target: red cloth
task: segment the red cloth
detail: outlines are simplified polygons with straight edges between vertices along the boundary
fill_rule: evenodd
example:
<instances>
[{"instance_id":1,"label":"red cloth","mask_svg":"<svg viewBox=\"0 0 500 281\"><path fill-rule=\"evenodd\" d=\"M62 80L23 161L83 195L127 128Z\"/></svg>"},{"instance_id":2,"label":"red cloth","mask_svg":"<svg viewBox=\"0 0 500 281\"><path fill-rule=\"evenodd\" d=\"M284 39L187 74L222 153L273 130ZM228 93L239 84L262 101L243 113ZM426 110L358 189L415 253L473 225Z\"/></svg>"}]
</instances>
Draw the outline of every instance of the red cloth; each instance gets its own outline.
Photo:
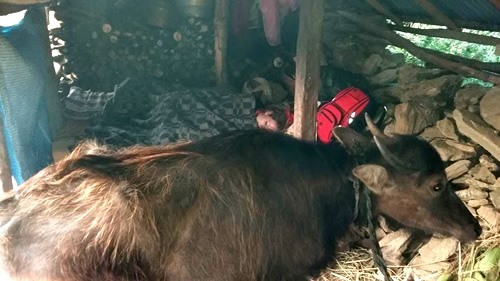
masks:
<instances>
[{"instance_id":1,"label":"red cloth","mask_svg":"<svg viewBox=\"0 0 500 281\"><path fill-rule=\"evenodd\" d=\"M329 143L333 137L333 128L337 126L348 127L351 122L363 112L369 103L369 97L364 92L357 88L349 87L342 90L329 102L323 105L318 109L317 118L317 132L318 140L323 143Z\"/></svg>"}]
</instances>

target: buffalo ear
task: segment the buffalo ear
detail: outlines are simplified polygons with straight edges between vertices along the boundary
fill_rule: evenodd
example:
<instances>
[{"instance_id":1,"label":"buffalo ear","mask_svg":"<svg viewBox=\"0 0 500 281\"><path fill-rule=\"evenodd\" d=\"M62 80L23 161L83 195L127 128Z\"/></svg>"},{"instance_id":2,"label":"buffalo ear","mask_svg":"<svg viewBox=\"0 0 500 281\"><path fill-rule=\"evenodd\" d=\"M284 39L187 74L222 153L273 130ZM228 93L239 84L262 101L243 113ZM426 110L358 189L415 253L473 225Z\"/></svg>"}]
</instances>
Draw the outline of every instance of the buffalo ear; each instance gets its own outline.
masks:
<instances>
[{"instance_id":1,"label":"buffalo ear","mask_svg":"<svg viewBox=\"0 0 500 281\"><path fill-rule=\"evenodd\" d=\"M383 167L378 165L370 164L361 165L356 167L352 170L353 175L363 182L367 188L369 188L373 193L377 194L381 194L388 180L388 174L387 170Z\"/></svg>"},{"instance_id":2,"label":"buffalo ear","mask_svg":"<svg viewBox=\"0 0 500 281\"><path fill-rule=\"evenodd\" d=\"M341 127L337 127L332 130L337 140L348 150L350 154L355 156L359 156L364 154L364 150L370 145L370 140L353 130L349 128Z\"/></svg>"}]
</instances>

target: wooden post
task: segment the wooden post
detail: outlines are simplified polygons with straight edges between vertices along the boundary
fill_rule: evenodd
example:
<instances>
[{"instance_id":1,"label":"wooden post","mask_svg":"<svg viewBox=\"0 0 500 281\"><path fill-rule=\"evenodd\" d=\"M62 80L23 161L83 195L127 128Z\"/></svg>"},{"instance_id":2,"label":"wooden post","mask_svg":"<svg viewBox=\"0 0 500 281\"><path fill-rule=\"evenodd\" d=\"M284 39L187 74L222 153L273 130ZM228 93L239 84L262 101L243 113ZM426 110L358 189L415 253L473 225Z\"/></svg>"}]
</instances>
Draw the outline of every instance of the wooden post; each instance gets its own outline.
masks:
<instances>
[{"instance_id":1,"label":"wooden post","mask_svg":"<svg viewBox=\"0 0 500 281\"><path fill-rule=\"evenodd\" d=\"M8 192L13 189L12 181L12 177L10 163L6 146L6 140L4 134L3 120L0 120L0 182L1 186L0 190L0 194L4 194Z\"/></svg>"},{"instance_id":2,"label":"wooden post","mask_svg":"<svg viewBox=\"0 0 500 281\"><path fill-rule=\"evenodd\" d=\"M214 49L215 55L215 65L216 83L218 86L223 85L227 83L227 70L226 57L227 49L228 27L229 0L216 0L215 9L214 21L215 37L215 45Z\"/></svg>"},{"instance_id":3,"label":"wooden post","mask_svg":"<svg viewBox=\"0 0 500 281\"><path fill-rule=\"evenodd\" d=\"M323 0L300 0L300 17L299 30L297 42L295 95L294 112L294 123L291 129L292 135L298 138L312 141L316 140L316 118L318 94L320 85L320 65L321 43L321 33L323 18Z\"/></svg>"}]
</instances>

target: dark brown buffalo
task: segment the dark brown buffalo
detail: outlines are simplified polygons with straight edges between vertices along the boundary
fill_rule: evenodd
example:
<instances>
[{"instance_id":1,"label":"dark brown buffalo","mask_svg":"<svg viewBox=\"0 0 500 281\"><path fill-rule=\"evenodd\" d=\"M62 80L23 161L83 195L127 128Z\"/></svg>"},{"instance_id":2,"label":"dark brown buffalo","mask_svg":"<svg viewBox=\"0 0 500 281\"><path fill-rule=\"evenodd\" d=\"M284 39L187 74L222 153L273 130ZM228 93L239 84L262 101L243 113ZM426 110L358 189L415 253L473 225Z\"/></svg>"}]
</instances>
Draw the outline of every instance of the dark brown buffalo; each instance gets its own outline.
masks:
<instances>
[{"instance_id":1,"label":"dark brown buffalo","mask_svg":"<svg viewBox=\"0 0 500 281\"><path fill-rule=\"evenodd\" d=\"M108 280L305 280L307 275L315 274L333 258L336 242L352 221L355 197L350 176L357 176L372 192L376 210L410 227L454 236L464 242L476 239L480 233L478 222L448 186L443 164L435 150L426 142L412 136L386 136L374 130L376 142L371 142L349 129L339 128L335 133L342 144L320 145L300 141L288 136L260 131L234 132L197 142L167 146L139 147L118 151L88 143L77 148L68 158L43 170L25 183L19 195L3 202L0 211L0 280L49 280L53 281ZM348 154L344 146L363 153L367 164L359 165Z\"/></svg>"}]
</instances>

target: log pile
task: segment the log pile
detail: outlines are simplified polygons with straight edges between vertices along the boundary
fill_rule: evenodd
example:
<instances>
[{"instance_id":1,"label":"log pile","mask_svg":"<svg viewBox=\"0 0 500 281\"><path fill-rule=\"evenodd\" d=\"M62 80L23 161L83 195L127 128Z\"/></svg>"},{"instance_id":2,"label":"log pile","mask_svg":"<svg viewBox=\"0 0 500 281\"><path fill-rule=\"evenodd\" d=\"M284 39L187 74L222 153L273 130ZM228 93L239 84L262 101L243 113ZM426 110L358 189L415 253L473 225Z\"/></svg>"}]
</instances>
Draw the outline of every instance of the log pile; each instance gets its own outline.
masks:
<instances>
[{"instance_id":1,"label":"log pile","mask_svg":"<svg viewBox=\"0 0 500 281\"><path fill-rule=\"evenodd\" d=\"M188 86L210 86L214 84L214 44L212 19L182 17L178 17L176 11L171 11L165 15L177 18L159 24L165 27L149 25L147 17L131 16L136 13L130 13L130 7L125 9L112 5L115 1L109 0L105 1L91 0L81 4L76 1L60 0L51 7L57 19L62 22L61 27L49 31L56 63L62 64L59 75L67 80L77 80L80 87L96 90L109 90L127 77L155 81L165 85L176 83ZM137 9L143 11L160 7L146 7L150 1L138 5ZM175 6L168 6L167 9L175 9Z\"/></svg>"}]
</instances>

